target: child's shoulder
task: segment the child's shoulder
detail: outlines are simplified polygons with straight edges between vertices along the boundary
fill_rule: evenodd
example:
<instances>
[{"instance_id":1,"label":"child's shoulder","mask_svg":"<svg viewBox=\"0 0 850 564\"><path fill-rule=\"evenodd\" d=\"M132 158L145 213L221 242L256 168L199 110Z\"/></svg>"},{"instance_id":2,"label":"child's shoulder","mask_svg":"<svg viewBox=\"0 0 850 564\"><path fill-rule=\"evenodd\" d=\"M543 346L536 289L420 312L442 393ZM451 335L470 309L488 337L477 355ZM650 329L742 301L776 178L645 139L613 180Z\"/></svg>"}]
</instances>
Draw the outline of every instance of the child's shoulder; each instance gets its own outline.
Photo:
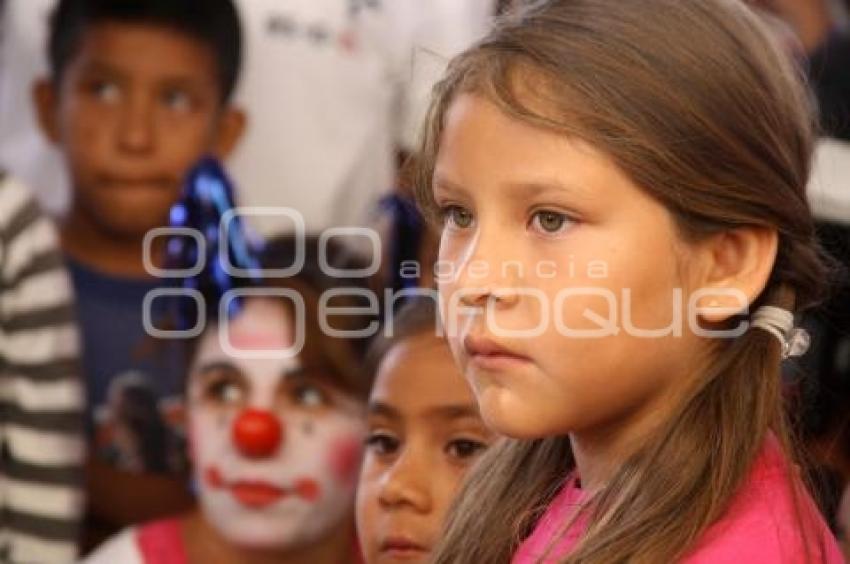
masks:
<instances>
[{"instance_id":1,"label":"child's shoulder","mask_svg":"<svg viewBox=\"0 0 850 564\"><path fill-rule=\"evenodd\" d=\"M82 564L111 564L119 562L123 564L185 564L189 561L185 557L181 533L181 522L179 518L169 518L125 529L100 546L92 555L83 560Z\"/></svg>"},{"instance_id":2,"label":"child's shoulder","mask_svg":"<svg viewBox=\"0 0 850 564\"><path fill-rule=\"evenodd\" d=\"M119 562L126 564L145 564L136 543L137 529L133 527L125 529L107 541L91 554L82 560L80 564L111 564Z\"/></svg>"},{"instance_id":3,"label":"child's shoulder","mask_svg":"<svg viewBox=\"0 0 850 564\"><path fill-rule=\"evenodd\" d=\"M844 562L837 544L814 502L800 482L796 468L787 463L773 440L769 440L747 479L721 520L710 527L696 547L683 561L688 564L721 564L742 562L791 563L806 562L806 546L813 561L840 564ZM796 496L792 488L797 488Z\"/></svg>"},{"instance_id":4,"label":"child's shoulder","mask_svg":"<svg viewBox=\"0 0 850 564\"><path fill-rule=\"evenodd\" d=\"M16 220L21 213L25 211L29 214L33 215L40 216L40 210L31 191L23 184L0 169L0 228L5 232Z\"/></svg>"},{"instance_id":5,"label":"child's shoulder","mask_svg":"<svg viewBox=\"0 0 850 564\"><path fill-rule=\"evenodd\" d=\"M7 287L13 287L29 276L62 267L58 237L54 224L42 210L30 189L13 177L0 171L0 276Z\"/></svg>"}]
</instances>

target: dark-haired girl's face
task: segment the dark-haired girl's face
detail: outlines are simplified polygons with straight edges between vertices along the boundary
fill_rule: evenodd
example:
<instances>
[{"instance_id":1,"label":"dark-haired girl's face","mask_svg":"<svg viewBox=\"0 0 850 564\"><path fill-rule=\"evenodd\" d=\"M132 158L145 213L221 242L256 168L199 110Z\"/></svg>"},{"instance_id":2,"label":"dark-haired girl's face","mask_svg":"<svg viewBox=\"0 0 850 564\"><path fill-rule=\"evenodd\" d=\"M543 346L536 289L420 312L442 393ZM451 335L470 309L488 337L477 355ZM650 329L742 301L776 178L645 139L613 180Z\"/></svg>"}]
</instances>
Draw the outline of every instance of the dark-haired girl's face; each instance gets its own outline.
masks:
<instances>
[{"instance_id":1,"label":"dark-haired girl's face","mask_svg":"<svg viewBox=\"0 0 850 564\"><path fill-rule=\"evenodd\" d=\"M190 438L194 467L205 517L230 541L240 546L263 548L292 548L314 543L337 530L350 514L364 431L362 406L331 384L325 375L306 370L297 358L282 354L293 346L295 328L288 313L279 303L264 299L249 299L241 313L225 325L207 332L202 338L190 378L189 391Z\"/></svg>"},{"instance_id":2,"label":"dark-haired girl's face","mask_svg":"<svg viewBox=\"0 0 850 564\"><path fill-rule=\"evenodd\" d=\"M357 519L361 545L368 564L388 564L394 562L429 562L432 549L437 542L443 522L465 474L493 439L493 434L483 425L472 393L455 363L445 339L427 333L401 341L392 348L381 363L369 402L367 447L357 495Z\"/></svg>"}]
</instances>

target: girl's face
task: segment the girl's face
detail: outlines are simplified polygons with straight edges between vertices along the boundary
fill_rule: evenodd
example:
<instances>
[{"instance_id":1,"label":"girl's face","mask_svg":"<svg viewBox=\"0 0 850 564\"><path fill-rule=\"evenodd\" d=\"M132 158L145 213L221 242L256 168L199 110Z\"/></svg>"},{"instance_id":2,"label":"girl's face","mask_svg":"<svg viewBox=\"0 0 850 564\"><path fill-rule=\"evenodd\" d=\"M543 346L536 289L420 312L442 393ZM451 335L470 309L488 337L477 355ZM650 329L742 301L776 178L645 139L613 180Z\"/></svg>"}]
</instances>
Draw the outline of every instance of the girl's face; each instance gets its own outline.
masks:
<instances>
[{"instance_id":1,"label":"girl's face","mask_svg":"<svg viewBox=\"0 0 850 564\"><path fill-rule=\"evenodd\" d=\"M472 394L455 365L444 339L425 334L404 341L393 347L381 365L372 393L369 406L367 447L357 495L357 521L362 547L368 564L396 562L427 562L431 548L437 541L444 517L462 478L472 462L491 440L491 434L480 419Z\"/></svg>"},{"instance_id":2,"label":"girl's face","mask_svg":"<svg viewBox=\"0 0 850 564\"><path fill-rule=\"evenodd\" d=\"M273 549L295 548L316 542L337 530L350 514L365 429L360 405L328 384L323 375L307 372L296 359L251 359L225 354L217 330L204 334L190 379L189 392L190 436L195 475L205 518L229 541L243 547ZM230 322L227 331L231 346L238 350L285 350L292 346L294 329L284 308L269 299L248 299L242 312Z\"/></svg>"},{"instance_id":3,"label":"girl's face","mask_svg":"<svg viewBox=\"0 0 850 564\"><path fill-rule=\"evenodd\" d=\"M457 97L448 112L434 174L433 195L444 216L439 266L452 275L439 275L442 312L453 351L476 396L484 419L498 432L520 438L533 438L589 429L601 429L630 420L668 403L678 375L694 370L696 338L686 327L682 336L640 336L637 331L663 329L673 322L676 287L687 297L698 279L696 263L686 256L692 248L678 237L672 217L665 208L636 187L608 158L585 143L511 119L483 97L467 94Z\"/></svg>"}]
</instances>

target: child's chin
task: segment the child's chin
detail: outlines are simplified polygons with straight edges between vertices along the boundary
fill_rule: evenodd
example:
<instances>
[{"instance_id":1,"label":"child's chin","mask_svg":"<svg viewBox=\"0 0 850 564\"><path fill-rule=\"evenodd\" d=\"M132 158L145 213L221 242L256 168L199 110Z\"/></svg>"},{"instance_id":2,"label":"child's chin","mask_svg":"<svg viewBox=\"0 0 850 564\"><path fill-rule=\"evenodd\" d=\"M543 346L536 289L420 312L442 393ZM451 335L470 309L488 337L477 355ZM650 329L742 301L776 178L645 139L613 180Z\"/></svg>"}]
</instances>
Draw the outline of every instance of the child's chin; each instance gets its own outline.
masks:
<instances>
[{"instance_id":1,"label":"child's chin","mask_svg":"<svg viewBox=\"0 0 850 564\"><path fill-rule=\"evenodd\" d=\"M264 519L246 512L246 514L234 516L242 522L236 523L232 522L217 525L219 532L231 543L242 548L254 550L275 550L285 548L297 544L304 534L300 529L298 518L285 518L284 521Z\"/></svg>"},{"instance_id":2,"label":"child's chin","mask_svg":"<svg viewBox=\"0 0 850 564\"><path fill-rule=\"evenodd\" d=\"M489 387L479 393L478 402L482 418L487 426L497 434L517 439L536 439L547 435L540 423L539 415L530 403L524 402L509 390L503 388Z\"/></svg>"}]
</instances>

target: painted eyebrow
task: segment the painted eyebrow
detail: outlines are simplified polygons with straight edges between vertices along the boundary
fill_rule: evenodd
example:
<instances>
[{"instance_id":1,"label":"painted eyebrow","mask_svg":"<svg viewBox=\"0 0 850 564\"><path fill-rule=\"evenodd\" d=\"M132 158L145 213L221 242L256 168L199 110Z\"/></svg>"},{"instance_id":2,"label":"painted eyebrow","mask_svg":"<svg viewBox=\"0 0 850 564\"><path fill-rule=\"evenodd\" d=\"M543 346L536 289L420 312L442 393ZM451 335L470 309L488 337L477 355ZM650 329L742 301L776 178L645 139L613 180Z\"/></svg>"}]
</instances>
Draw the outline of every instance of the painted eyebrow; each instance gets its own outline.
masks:
<instances>
[{"instance_id":1,"label":"painted eyebrow","mask_svg":"<svg viewBox=\"0 0 850 564\"><path fill-rule=\"evenodd\" d=\"M241 374L241 370L237 366L230 362L226 361L211 361L200 366L194 370L195 373L202 374L217 371L233 371Z\"/></svg>"},{"instance_id":2,"label":"painted eyebrow","mask_svg":"<svg viewBox=\"0 0 850 564\"><path fill-rule=\"evenodd\" d=\"M205 384L213 380L216 373L229 373L235 375L239 382L245 382L246 377L242 370L232 363L227 361L212 361L198 367L190 372L188 376L192 380L196 379L200 382Z\"/></svg>"},{"instance_id":3,"label":"painted eyebrow","mask_svg":"<svg viewBox=\"0 0 850 564\"><path fill-rule=\"evenodd\" d=\"M294 368L287 370L283 370L281 375L290 378L299 378L303 379L310 375L310 374L307 368L299 365Z\"/></svg>"}]
</instances>

